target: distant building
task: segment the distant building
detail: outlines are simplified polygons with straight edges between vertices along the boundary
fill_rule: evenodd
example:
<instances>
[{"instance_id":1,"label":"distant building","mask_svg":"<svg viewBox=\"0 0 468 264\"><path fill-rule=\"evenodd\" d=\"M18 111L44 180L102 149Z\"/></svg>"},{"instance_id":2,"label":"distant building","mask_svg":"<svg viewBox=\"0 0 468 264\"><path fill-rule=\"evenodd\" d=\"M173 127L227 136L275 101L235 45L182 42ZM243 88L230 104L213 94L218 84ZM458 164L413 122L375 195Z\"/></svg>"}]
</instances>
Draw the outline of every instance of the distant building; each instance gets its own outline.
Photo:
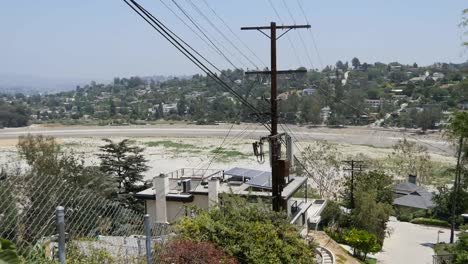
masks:
<instances>
[{"instance_id":1,"label":"distant building","mask_svg":"<svg viewBox=\"0 0 468 264\"><path fill-rule=\"evenodd\" d=\"M382 100L380 99L366 99L365 102L369 107L378 108L381 106L382 102Z\"/></svg>"},{"instance_id":2,"label":"distant building","mask_svg":"<svg viewBox=\"0 0 468 264\"><path fill-rule=\"evenodd\" d=\"M433 73L432 78L435 82L436 81L443 79L445 76L444 74L439 72L435 72L436 73Z\"/></svg>"},{"instance_id":3,"label":"distant building","mask_svg":"<svg viewBox=\"0 0 468 264\"><path fill-rule=\"evenodd\" d=\"M458 103L458 107L463 110L468 110L468 100L463 100Z\"/></svg>"},{"instance_id":4,"label":"distant building","mask_svg":"<svg viewBox=\"0 0 468 264\"><path fill-rule=\"evenodd\" d=\"M331 108L328 106L324 107L323 107L320 112L320 116L324 123L325 122L329 119L329 118L331 114Z\"/></svg>"},{"instance_id":5,"label":"distant building","mask_svg":"<svg viewBox=\"0 0 468 264\"><path fill-rule=\"evenodd\" d=\"M163 113L166 114L170 112L172 111L170 110L174 110L177 111L177 105L176 103L172 103L170 104L163 104Z\"/></svg>"},{"instance_id":6,"label":"distant building","mask_svg":"<svg viewBox=\"0 0 468 264\"><path fill-rule=\"evenodd\" d=\"M314 95L312 94L316 93L317 89L315 88L307 88L302 90L302 95Z\"/></svg>"}]
</instances>

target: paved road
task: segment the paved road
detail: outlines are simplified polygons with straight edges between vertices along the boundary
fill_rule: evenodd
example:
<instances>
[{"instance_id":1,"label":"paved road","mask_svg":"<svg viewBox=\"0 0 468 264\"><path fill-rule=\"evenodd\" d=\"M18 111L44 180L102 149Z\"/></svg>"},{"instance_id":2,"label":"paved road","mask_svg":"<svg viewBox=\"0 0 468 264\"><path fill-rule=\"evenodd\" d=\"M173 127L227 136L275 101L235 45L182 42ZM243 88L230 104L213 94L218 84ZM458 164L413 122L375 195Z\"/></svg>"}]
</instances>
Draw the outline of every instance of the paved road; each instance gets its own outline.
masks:
<instances>
[{"instance_id":1,"label":"paved road","mask_svg":"<svg viewBox=\"0 0 468 264\"><path fill-rule=\"evenodd\" d=\"M120 136L137 137L160 136L183 137L222 137L226 135L230 129L230 125L212 126L176 126L136 126L114 127L60 127L52 128L42 127L12 128L0 130L0 139L16 139L18 136L28 134L40 134L53 136L61 138L68 137L105 137ZM446 155L451 155L452 151L450 145L444 141L438 136L417 136L412 134L396 131L366 128L347 128L341 129L319 128L310 128L294 126L288 126L294 133L295 137L301 141L322 140L327 140L332 142L380 147L390 147L405 135L411 140L417 141L419 144L427 146L429 151ZM230 134L231 138L241 133L247 134L252 138L257 138L269 134L264 127L255 125L240 125L233 128Z\"/></svg>"},{"instance_id":2,"label":"paved road","mask_svg":"<svg viewBox=\"0 0 468 264\"><path fill-rule=\"evenodd\" d=\"M393 216L389 223L389 227L393 229L391 236L385 239L382 253L377 254L378 263L387 264L432 264L432 256L434 253L432 245L437 242L437 234L439 230L443 230L445 232L440 235L440 242L448 242L450 233L449 229L416 225L410 223L397 221Z\"/></svg>"}]
</instances>

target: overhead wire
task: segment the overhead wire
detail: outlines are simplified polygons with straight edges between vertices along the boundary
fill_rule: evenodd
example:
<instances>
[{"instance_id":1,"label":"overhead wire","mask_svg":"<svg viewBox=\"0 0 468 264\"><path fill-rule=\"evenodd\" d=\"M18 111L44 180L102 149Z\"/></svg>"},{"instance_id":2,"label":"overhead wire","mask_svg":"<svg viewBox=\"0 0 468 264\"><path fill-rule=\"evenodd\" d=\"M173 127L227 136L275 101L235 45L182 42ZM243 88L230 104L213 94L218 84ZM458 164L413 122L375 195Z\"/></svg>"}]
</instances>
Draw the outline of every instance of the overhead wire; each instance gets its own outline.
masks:
<instances>
[{"instance_id":1,"label":"overhead wire","mask_svg":"<svg viewBox=\"0 0 468 264\"><path fill-rule=\"evenodd\" d=\"M236 51L240 53L242 57L243 57L251 64L256 68L258 69L259 67L250 58L246 56L244 52L243 52L220 30L205 14L198 6L194 4L192 0L186 0L200 16L202 16L212 28L214 28L216 32L222 36Z\"/></svg>"},{"instance_id":2,"label":"overhead wire","mask_svg":"<svg viewBox=\"0 0 468 264\"><path fill-rule=\"evenodd\" d=\"M200 32L218 51L225 60L227 60L230 65L235 68L238 68L225 54L214 42L217 40L212 40L205 32L206 30L200 25L187 13L185 9L174 0L171 0L176 6L184 15Z\"/></svg>"},{"instance_id":3,"label":"overhead wire","mask_svg":"<svg viewBox=\"0 0 468 264\"><path fill-rule=\"evenodd\" d=\"M225 89L234 95L235 95L238 100L258 114L261 115L256 108L247 101L227 84L215 74L195 56L172 35L176 34L172 32L169 33L165 28L164 24L145 9L134 0L123 0L128 6L142 18L162 36L169 42L186 57L200 69L206 74ZM266 128L270 127L264 123L263 124Z\"/></svg>"},{"instance_id":4,"label":"overhead wire","mask_svg":"<svg viewBox=\"0 0 468 264\"><path fill-rule=\"evenodd\" d=\"M324 64L323 63L317 46L314 35L312 31L312 26L308 31L315 49L317 57L319 61L321 67L324 68ZM297 0L298 5L302 13L307 24L311 25L309 22L308 18L300 1L301 0Z\"/></svg>"},{"instance_id":5,"label":"overhead wire","mask_svg":"<svg viewBox=\"0 0 468 264\"><path fill-rule=\"evenodd\" d=\"M306 53L306 55L311 65L312 69L314 68L314 64L308 49L302 36L302 35L301 31L297 31L299 38L304 49ZM288 13L291 20L293 21L294 25L297 25L296 21L289 7L286 2L286 0L282 0L284 6Z\"/></svg>"},{"instance_id":6,"label":"overhead wire","mask_svg":"<svg viewBox=\"0 0 468 264\"><path fill-rule=\"evenodd\" d=\"M181 11L191 24L195 25L198 31L202 33L204 37L203 37L198 33L182 18L167 4L162 0L159 1L173 14L186 26L200 38L209 46L213 49L222 57L232 66L237 70L243 70L233 63L216 45L209 37L205 32L203 27L199 26L199 25L190 15L190 14L173 0L172 1L180 11ZM233 80L228 76L229 81L231 81L235 87L237 87L241 90L247 95L248 92L246 87L241 86L236 84L234 80ZM222 74L224 72L210 62L210 65L214 67L218 72ZM191 49L194 50L198 55L202 55L198 52L196 52L192 47Z\"/></svg>"},{"instance_id":7,"label":"overhead wire","mask_svg":"<svg viewBox=\"0 0 468 264\"><path fill-rule=\"evenodd\" d=\"M252 51L252 49L240 38L238 34L235 33L235 32L219 14L210 6L206 0L203 0L204 3L211 11L222 23L231 33L250 53L251 54L266 68L268 67L264 62L262 59L260 59L256 53Z\"/></svg>"},{"instance_id":8,"label":"overhead wire","mask_svg":"<svg viewBox=\"0 0 468 264\"><path fill-rule=\"evenodd\" d=\"M302 60L301 60L299 55L298 54L295 46L293 42L289 36L290 35L286 35L287 38L295 56L297 61L302 65ZM285 24L284 23L280 15L272 1L273 0L268 0L268 1L274 12L279 20L281 24Z\"/></svg>"},{"instance_id":9,"label":"overhead wire","mask_svg":"<svg viewBox=\"0 0 468 264\"><path fill-rule=\"evenodd\" d=\"M197 24L200 29L200 30L204 31L204 35L205 35L209 38L211 38L211 41L214 42L221 47L220 49L224 50L224 52L228 54L232 57L245 68L247 69L248 65L241 59L237 56L235 54L230 48L226 47L222 40L215 37L213 37L213 32L207 29L206 27L202 26L202 23L197 20L194 15L191 14L188 10L189 9L184 9L182 5L181 4L177 4L176 0L170 0L175 3L177 7L181 10L183 10L183 13L190 17L193 22ZM197 13L202 16L202 18L206 20L207 21L209 26L213 28L217 31L216 27L210 24L212 22L207 18L203 18L204 14L199 9L197 10L198 7L192 3L187 0L185 1L190 4L195 11ZM234 66L236 69L240 69L242 67ZM231 40L227 40L228 44Z\"/></svg>"},{"instance_id":10,"label":"overhead wire","mask_svg":"<svg viewBox=\"0 0 468 264\"><path fill-rule=\"evenodd\" d=\"M222 56L222 53L211 43L202 36L180 16L163 0L160 0L160 1L175 17L179 20L193 33L208 46L217 53L218 53L218 55Z\"/></svg>"}]
</instances>

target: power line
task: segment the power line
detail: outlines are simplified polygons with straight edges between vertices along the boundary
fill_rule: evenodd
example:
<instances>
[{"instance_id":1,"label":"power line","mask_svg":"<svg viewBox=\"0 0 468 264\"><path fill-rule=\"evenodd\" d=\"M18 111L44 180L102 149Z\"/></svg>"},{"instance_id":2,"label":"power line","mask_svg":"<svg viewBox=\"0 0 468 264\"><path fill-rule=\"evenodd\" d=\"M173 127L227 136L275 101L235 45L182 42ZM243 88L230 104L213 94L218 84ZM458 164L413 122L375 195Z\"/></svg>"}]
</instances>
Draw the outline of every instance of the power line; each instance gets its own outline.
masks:
<instances>
[{"instance_id":1,"label":"power line","mask_svg":"<svg viewBox=\"0 0 468 264\"><path fill-rule=\"evenodd\" d=\"M298 33L301 43L305 51L310 64L313 70L314 67L313 62L313 61L309 52L309 50L306 45L304 39L303 39L301 31L296 32ZM296 21L290 9L285 0L282 0L283 4L287 11L292 21L296 24Z\"/></svg>"},{"instance_id":2,"label":"power line","mask_svg":"<svg viewBox=\"0 0 468 264\"><path fill-rule=\"evenodd\" d=\"M231 61L228 58L215 44L214 42L210 41L210 39L205 33L204 35L205 37L200 36L200 34L196 31L182 18L168 5L162 0L159 1L172 13L186 26L195 34L206 44L222 57L227 60L229 64L238 70L243 70L238 67ZM172 0L179 10L183 12L184 16L203 34L203 29L201 26L199 27L195 20L179 5ZM247 88L237 85L229 76L228 78L230 81L247 95ZM208 62L211 66L215 68L218 72L222 73L222 70L215 66L210 62ZM201 56L199 52L191 48L196 53ZM186 44L184 40L184 44Z\"/></svg>"},{"instance_id":3,"label":"power line","mask_svg":"<svg viewBox=\"0 0 468 264\"><path fill-rule=\"evenodd\" d=\"M302 62L299 55L298 54L296 48L294 44L288 34L287 36L286 36L292 49L297 61L300 63L298 64L302 64ZM281 24L285 24L284 23L279 13L271 0L268 0L269 3L275 13L277 17L281 23Z\"/></svg>"},{"instance_id":4,"label":"power line","mask_svg":"<svg viewBox=\"0 0 468 264\"><path fill-rule=\"evenodd\" d=\"M258 57L256 53L252 51L248 45L238 36L220 15L210 6L206 0L202 0L205 4L213 13L224 25L231 33L231 34L235 36L238 41L261 63L265 68L269 67L263 62L263 60Z\"/></svg>"},{"instance_id":5,"label":"power line","mask_svg":"<svg viewBox=\"0 0 468 264\"><path fill-rule=\"evenodd\" d=\"M199 38L207 45L217 53L221 56L222 56L222 52L221 54L218 49L209 42L203 37L195 30L181 17L167 4L166 4L164 0L160 0L161 3L175 16L188 28Z\"/></svg>"},{"instance_id":6,"label":"power line","mask_svg":"<svg viewBox=\"0 0 468 264\"><path fill-rule=\"evenodd\" d=\"M256 68L260 68L249 58L232 42L216 25L204 14L202 10L195 5L192 1L193 0L186 0L196 11L199 14L207 21L209 25L215 29L215 31L219 33L234 49L240 53L242 57L243 57Z\"/></svg>"},{"instance_id":7,"label":"power line","mask_svg":"<svg viewBox=\"0 0 468 264\"><path fill-rule=\"evenodd\" d=\"M215 74L195 56L183 45L174 37L175 33L171 32L170 34L165 28L168 28L160 21L149 12L141 6L134 0L123 0L128 6L142 18L162 36L174 46L178 50L193 63L206 74L225 89L227 90L237 97L237 99L250 108L258 115L261 115L253 105L252 105L236 92L234 90ZM264 123L262 123L268 130L269 126Z\"/></svg>"},{"instance_id":8,"label":"power line","mask_svg":"<svg viewBox=\"0 0 468 264\"><path fill-rule=\"evenodd\" d=\"M218 51L225 60L227 60L230 65L235 68L239 68L223 53L225 52L221 51L211 38L209 38L205 32L207 30L204 30L202 26L197 23L178 3L174 0L171 1L176 5L176 6L187 18L202 34Z\"/></svg>"},{"instance_id":9,"label":"power line","mask_svg":"<svg viewBox=\"0 0 468 264\"><path fill-rule=\"evenodd\" d=\"M324 68L322 60L318 49L317 46L314 35L313 34L312 29L309 29L309 34L312 40L316 53L318 59L321 67ZM307 24L310 24L308 20L307 16L301 3L300 4L300 0L297 0L298 6L299 6L302 13Z\"/></svg>"},{"instance_id":10,"label":"power line","mask_svg":"<svg viewBox=\"0 0 468 264\"><path fill-rule=\"evenodd\" d=\"M172 0L170 1L174 2L179 9L184 10L184 13L188 15L191 19L193 21L197 24L198 24L199 28L205 32L206 36L211 37L212 41L218 44L224 51L230 55L230 56L235 58L237 62L239 62L243 67L248 68L248 67L244 62L244 61L240 59L229 49L224 45L222 41L212 35L213 32L210 31L201 25L203 23L197 22L197 20L186 10L188 9L183 9L182 5L176 3L176 0ZM185 1L191 4L193 9L203 17L205 15L200 11L199 13L196 7L194 9L194 7L193 3L192 3L187 0ZM238 68L240 67L236 67L234 68Z\"/></svg>"}]
</instances>

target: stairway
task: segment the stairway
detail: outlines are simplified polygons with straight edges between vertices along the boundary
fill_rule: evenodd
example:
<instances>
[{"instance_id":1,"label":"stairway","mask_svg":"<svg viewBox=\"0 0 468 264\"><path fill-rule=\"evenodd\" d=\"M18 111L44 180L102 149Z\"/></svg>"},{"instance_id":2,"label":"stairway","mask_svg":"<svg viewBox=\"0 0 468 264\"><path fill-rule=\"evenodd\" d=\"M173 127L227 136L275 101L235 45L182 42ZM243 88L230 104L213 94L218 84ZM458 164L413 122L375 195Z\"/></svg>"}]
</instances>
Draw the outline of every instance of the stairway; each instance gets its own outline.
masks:
<instances>
[{"instance_id":1,"label":"stairway","mask_svg":"<svg viewBox=\"0 0 468 264\"><path fill-rule=\"evenodd\" d=\"M334 259L334 257L332 253L327 249L322 247L318 247L317 249L318 253L322 256L322 264L335 264Z\"/></svg>"}]
</instances>

